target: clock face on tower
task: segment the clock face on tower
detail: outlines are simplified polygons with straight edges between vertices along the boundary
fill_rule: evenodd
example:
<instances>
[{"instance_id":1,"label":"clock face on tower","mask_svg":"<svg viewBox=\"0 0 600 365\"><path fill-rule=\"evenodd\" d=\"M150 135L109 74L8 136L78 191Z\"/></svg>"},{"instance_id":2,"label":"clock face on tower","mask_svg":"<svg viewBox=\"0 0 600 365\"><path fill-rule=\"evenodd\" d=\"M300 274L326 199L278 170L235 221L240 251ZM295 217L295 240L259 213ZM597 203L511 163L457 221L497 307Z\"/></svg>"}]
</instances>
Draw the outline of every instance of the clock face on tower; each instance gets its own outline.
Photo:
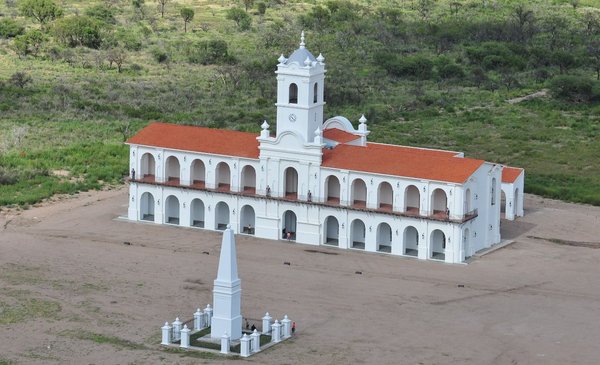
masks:
<instances>
[{"instance_id":1,"label":"clock face on tower","mask_svg":"<svg viewBox=\"0 0 600 365\"><path fill-rule=\"evenodd\" d=\"M289 119L291 122L295 122L297 118L297 116L296 115L292 113L292 114L289 115Z\"/></svg>"}]
</instances>

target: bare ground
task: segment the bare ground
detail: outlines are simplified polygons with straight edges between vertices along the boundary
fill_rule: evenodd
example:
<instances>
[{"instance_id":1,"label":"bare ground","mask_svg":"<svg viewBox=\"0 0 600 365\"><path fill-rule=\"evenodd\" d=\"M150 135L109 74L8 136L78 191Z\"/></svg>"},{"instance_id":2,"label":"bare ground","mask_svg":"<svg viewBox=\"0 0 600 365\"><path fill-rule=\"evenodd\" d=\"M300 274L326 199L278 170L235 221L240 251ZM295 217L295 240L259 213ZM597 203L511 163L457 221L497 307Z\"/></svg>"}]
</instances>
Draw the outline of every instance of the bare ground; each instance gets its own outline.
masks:
<instances>
[{"instance_id":1,"label":"bare ground","mask_svg":"<svg viewBox=\"0 0 600 365\"><path fill-rule=\"evenodd\" d=\"M127 189L121 189L87 193L21 212L4 212L0 219L0 364L223 364L244 362L265 364L597 364L600 333L600 208L565 203L527 195L526 200L527 216L515 222L502 221L503 236L515 243L463 265L449 265L388 256L316 247L237 236L238 256L243 292L243 315L256 320L268 311L279 319L286 313L298 324L298 333L290 340L244 361L212 355L167 352L160 347L160 326L178 316L189 319L195 308L211 302L211 285L216 273L220 235L214 232L127 222L115 219L126 213Z\"/></svg>"}]
</instances>

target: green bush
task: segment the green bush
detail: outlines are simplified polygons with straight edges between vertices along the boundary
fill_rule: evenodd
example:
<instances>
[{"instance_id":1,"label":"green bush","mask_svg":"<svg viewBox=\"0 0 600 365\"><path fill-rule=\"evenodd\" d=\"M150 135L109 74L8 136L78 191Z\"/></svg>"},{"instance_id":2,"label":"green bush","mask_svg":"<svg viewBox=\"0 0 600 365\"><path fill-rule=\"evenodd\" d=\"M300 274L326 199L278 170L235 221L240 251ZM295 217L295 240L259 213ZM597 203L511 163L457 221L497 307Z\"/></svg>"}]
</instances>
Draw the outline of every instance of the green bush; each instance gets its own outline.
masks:
<instances>
[{"instance_id":1,"label":"green bush","mask_svg":"<svg viewBox=\"0 0 600 365\"><path fill-rule=\"evenodd\" d=\"M249 14L244 11L244 10L240 8L235 7L227 10L226 18L235 22L239 29L243 31L250 29L252 23L252 19Z\"/></svg>"},{"instance_id":2,"label":"green bush","mask_svg":"<svg viewBox=\"0 0 600 365\"><path fill-rule=\"evenodd\" d=\"M204 40L189 44L184 50L188 60L190 63L207 65L212 64L223 64L232 63L234 60L232 56L228 54L228 46L226 42L222 40Z\"/></svg>"},{"instance_id":3,"label":"green bush","mask_svg":"<svg viewBox=\"0 0 600 365\"><path fill-rule=\"evenodd\" d=\"M20 56L25 56L30 54L36 56L39 52L43 44L46 40L46 35L39 30L33 29L22 35L15 37L12 46L16 53Z\"/></svg>"},{"instance_id":4,"label":"green bush","mask_svg":"<svg viewBox=\"0 0 600 365\"><path fill-rule=\"evenodd\" d=\"M73 16L57 20L54 25L53 32L58 41L69 47L86 46L84 47L99 49L103 42L103 37L106 29L102 22L88 16Z\"/></svg>"},{"instance_id":5,"label":"green bush","mask_svg":"<svg viewBox=\"0 0 600 365\"><path fill-rule=\"evenodd\" d=\"M5 19L0 19L0 38L13 38L24 33L24 26L12 19L8 18L3 18Z\"/></svg>"},{"instance_id":6,"label":"green bush","mask_svg":"<svg viewBox=\"0 0 600 365\"><path fill-rule=\"evenodd\" d=\"M390 75L398 77L411 77L423 80L431 78L433 69L433 62L427 56L421 55L398 56L389 52L376 54L375 59Z\"/></svg>"},{"instance_id":7,"label":"green bush","mask_svg":"<svg viewBox=\"0 0 600 365\"><path fill-rule=\"evenodd\" d=\"M86 9L84 15L97 19L110 24L115 24L116 22L114 8L107 6L103 4L99 4Z\"/></svg>"},{"instance_id":8,"label":"green bush","mask_svg":"<svg viewBox=\"0 0 600 365\"><path fill-rule=\"evenodd\" d=\"M600 101L600 81L592 80L586 77L570 75L564 75L555 77L551 80L549 85L551 92L554 97L573 102L581 102Z\"/></svg>"},{"instance_id":9,"label":"green bush","mask_svg":"<svg viewBox=\"0 0 600 365\"><path fill-rule=\"evenodd\" d=\"M519 70L523 70L527 64L526 50L523 48L514 48L514 45L500 42L485 42L478 46L466 47L465 52L471 63L479 65L488 70L508 69Z\"/></svg>"}]
</instances>

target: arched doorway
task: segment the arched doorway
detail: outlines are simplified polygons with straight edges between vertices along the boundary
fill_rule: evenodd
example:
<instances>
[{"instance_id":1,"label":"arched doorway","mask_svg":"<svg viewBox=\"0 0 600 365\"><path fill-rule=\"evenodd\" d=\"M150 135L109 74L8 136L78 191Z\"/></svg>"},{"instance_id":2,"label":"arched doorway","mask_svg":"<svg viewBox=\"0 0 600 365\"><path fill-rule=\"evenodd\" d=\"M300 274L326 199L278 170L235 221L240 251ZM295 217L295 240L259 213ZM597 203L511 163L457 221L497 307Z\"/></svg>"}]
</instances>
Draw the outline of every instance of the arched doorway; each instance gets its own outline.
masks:
<instances>
[{"instance_id":1,"label":"arched doorway","mask_svg":"<svg viewBox=\"0 0 600 365\"><path fill-rule=\"evenodd\" d=\"M365 225L363 221L359 219L354 219L351 224L351 238L350 236L351 244L351 248L360 249L365 249L365 240L366 232Z\"/></svg>"},{"instance_id":2,"label":"arched doorway","mask_svg":"<svg viewBox=\"0 0 600 365\"><path fill-rule=\"evenodd\" d=\"M352 182L351 191L351 202L353 206L360 208L366 208L367 193L367 189L366 184L362 179L356 179Z\"/></svg>"},{"instance_id":3,"label":"arched doorway","mask_svg":"<svg viewBox=\"0 0 600 365\"><path fill-rule=\"evenodd\" d=\"M408 226L404 231L403 239L404 243L404 255L418 257L419 234L416 228L412 226Z\"/></svg>"},{"instance_id":4,"label":"arched doorway","mask_svg":"<svg viewBox=\"0 0 600 365\"><path fill-rule=\"evenodd\" d=\"M205 165L203 161L199 159L195 159L191 165L191 177L192 183L195 187L204 188L205 186L206 173L205 170Z\"/></svg>"},{"instance_id":5,"label":"arched doorway","mask_svg":"<svg viewBox=\"0 0 600 365\"><path fill-rule=\"evenodd\" d=\"M240 230L242 233L254 235L255 231L255 212L252 206L246 205L241 208L240 215L240 224L241 228Z\"/></svg>"},{"instance_id":6,"label":"arched doorway","mask_svg":"<svg viewBox=\"0 0 600 365\"><path fill-rule=\"evenodd\" d=\"M391 185L387 182L382 182L378 188L378 208L389 211L393 211L393 190Z\"/></svg>"},{"instance_id":7,"label":"arched doorway","mask_svg":"<svg viewBox=\"0 0 600 365\"><path fill-rule=\"evenodd\" d=\"M283 218L282 239L295 240L296 238L296 229L297 221L296 214L292 211L289 210L284 212Z\"/></svg>"},{"instance_id":8,"label":"arched doorway","mask_svg":"<svg viewBox=\"0 0 600 365\"><path fill-rule=\"evenodd\" d=\"M242 170L241 174L242 192L248 194L256 194L256 174L255 170L253 166L247 165Z\"/></svg>"},{"instance_id":9,"label":"arched doorway","mask_svg":"<svg viewBox=\"0 0 600 365\"><path fill-rule=\"evenodd\" d=\"M332 175L327 177L325 187L326 185L326 190L325 194L326 198L326 202L330 204L340 204L340 184L339 179L335 176Z\"/></svg>"},{"instance_id":10,"label":"arched doorway","mask_svg":"<svg viewBox=\"0 0 600 365\"><path fill-rule=\"evenodd\" d=\"M507 202L506 195L504 190L501 190L500 209L502 219L503 218L506 216L507 210Z\"/></svg>"},{"instance_id":11,"label":"arched doorway","mask_svg":"<svg viewBox=\"0 0 600 365\"><path fill-rule=\"evenodd\" d=\"M515 189L515 191L513 201L513 208L514 216L516 217L520 214L519 199L519 189Z\"/></svg>"},{"instance_id":12,"label":"arched doorway","mask_svg":"<svg viewBox=\"0 0 600 365\"><path fill-rule=\"evenodd\" d=\"M431 211L433 215L439 218L448 218L447 207L447 199L446 192L442 189L437 189L433 190L431 197Z\"/></svg>"},{"instance_id":13,"label":"arched doorway","mask_svg":"<svg viewBox=\"0 0 600 365\"><path fill-rule=\"evenodd\" d=\"M376 248L378 252L382 252L391 253L392 237L392 231L390 225L386 223L380 223L377 229L376 240L377 246Z\"/></svg>"},{"instance_id":14,"label":"arched doorway","mask_svg":"<svg viewBox=\"0 0 600 365\"><path fill-rule=\"evenodd\" d=\"M150 221L154 221L155 201L153 196L150 192L146 192L142 194L140 202L140 220Z\"/></svg>"},{"instance_id":15,"label":"arched doorway","mask_svg":"<svg viewBox=\"0 0 600 365\"><path fill-rule=\"evenodd\" d=\"M288 99L289 104L297 104L298 102L298 87L295 83L291 83L289 87L289 101Z\"/></svg>"},{"instance_id":16,"label":"arched doorway","mask_svg":"<svg viewBox=\"0 0 600 365\"><path fill-rule=\"evenodd\" d=\"M215 230L225 230L230 222L230 213L228 205L224 202L219 202L215 207Z\"/></svg>"},{"instance_id":17,"label":"arched doorway","mask_svg":"<svg viewBox=\"0 0 600 365\"><path fill-rule=\"evenodd\" d=\"M205 224L205 206L202 200L198 199L193 199L191 203L190 210L190 226L195 227L204 228Z\"/></svg>"},{"instance_id":18,"label":"arched doorway","mask_svg":"<svg viewBox=\"0 0 600 365\"><path fill-rule=\"evenodd\" d=\"M430 256L431 259L440 260L445 260L446 242L446 238L444 233L441 230L437 229L431 233L430 246L431 255Z\"/></svg>"},{"instance_id":19,"label":"arched doorway","mask_svg":"<svg viewBox=\"0 0 600 365\"><path fill-rule=\"evenodd\" d=\"M463 213L466 217L470 213L472 209L471 195L471 191L468 187L465 192L464 209L464 213Z\"/></svg>"},{"instance_id":20,"label":"arched doorway","mask_svg":"<svg viewBox=\"0 0 600 365\"><path fill-rule=\"evenodd\" d=\"M180 181L180 164L178 159L174 155L167 158L165 165L165 170L166 182L176 185L178 185Z\"/></svg>"},{"instance_id":21,"label":"arched doorway","mask_svg":"<svg viewBox=\"0 0 600 365\"><path fill-rule=\"evenodd\" d=\"M285 194L285 198L290 199L297 200L298 196L298 174L296 170L292 167L288 167L284 172L285 180L285 184L284 188Z\"/></svg>"},{"instance_id":22,"label":"arched doorway","mask_svg":"<svg viewBox=\"0 0 600 365\"><path fill-rule=\"evenodd\" d=\"M172 195L167 197L165 204L165 223L179 225L180 217L180 206L178 198Z\"/></svg>"},{"instance_id":23,"label":"arched doorway","mask_svg":"<svg viewBox=\"0 0 600 365\"><path fill-rule=\"evenodd\" d=\"M141 162L141 173L139 176L139 178L148 180L153 182L155 178L156 166L154 156L150 153L146 153L142 155Z\"/></svg>"},{"instance_id":24,"label":"arched doorway","mask_svg":"<svg viewBox=\"0 0 600 365\"><path fill-rule=\"evenodd\" d=\"M420 193L418 188L413 185L409 185L405 190L405 197L404 202L405 200L404 206L405 204L404 211L410 214L419 215L420 209Z\"/></svg>"},{"instance_id":25,"label":"arched doorway","mask_svg":"<svg viewBox=\"0 0 600 365\"><path fill-rule=\"evenodd\" d=\"M216 168L216 188L222 191L229 191L231 182L230 168L228 164L224 162L220 162Z\"/></svg>"},{"instance_id":26,"label":"arched doorway","mask_svg":"<svg viewBox=\"0 0 600 365\"><path fill-rule=\"evenodd\" d=\"M339 224L336 218L332 216L328 216L325 220L324 227L325 244L329 245L338 246L339 244Z\"/></svg>"}]
</instances>

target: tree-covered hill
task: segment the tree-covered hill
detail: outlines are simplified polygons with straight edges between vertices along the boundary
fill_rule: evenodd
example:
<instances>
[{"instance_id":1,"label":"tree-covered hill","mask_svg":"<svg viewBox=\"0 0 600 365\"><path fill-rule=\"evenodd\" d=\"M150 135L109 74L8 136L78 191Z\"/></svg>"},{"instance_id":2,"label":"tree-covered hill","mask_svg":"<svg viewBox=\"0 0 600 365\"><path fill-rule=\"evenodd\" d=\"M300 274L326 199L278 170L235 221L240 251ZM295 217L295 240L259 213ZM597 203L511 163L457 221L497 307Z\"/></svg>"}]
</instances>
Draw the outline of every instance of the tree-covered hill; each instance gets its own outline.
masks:
<instances>
[{"instance_id":1,"label":"tree-covered hill","mask_svg":"<svg viewBox=\"0 0 600 365\"><path fill-rule=\"evenodd\" d=\"M0 7L0 205L29 205L56 193L83 190L120 182L127 171L127 148L121 142L152 120L254 131L259 131L262 120L274 121L276 82L274 72L278 57L297 48L300 31L305 29L308 48L327 57L326 116L344 115L356 121L364 113L372 130L371 141L466 151L466 155L527 168L526 191L545 196L600 205L600 4L595 0L535 0L531 1L461 0L262 1L126 0L2 0Z\"/></svg>"}]
</instances>

